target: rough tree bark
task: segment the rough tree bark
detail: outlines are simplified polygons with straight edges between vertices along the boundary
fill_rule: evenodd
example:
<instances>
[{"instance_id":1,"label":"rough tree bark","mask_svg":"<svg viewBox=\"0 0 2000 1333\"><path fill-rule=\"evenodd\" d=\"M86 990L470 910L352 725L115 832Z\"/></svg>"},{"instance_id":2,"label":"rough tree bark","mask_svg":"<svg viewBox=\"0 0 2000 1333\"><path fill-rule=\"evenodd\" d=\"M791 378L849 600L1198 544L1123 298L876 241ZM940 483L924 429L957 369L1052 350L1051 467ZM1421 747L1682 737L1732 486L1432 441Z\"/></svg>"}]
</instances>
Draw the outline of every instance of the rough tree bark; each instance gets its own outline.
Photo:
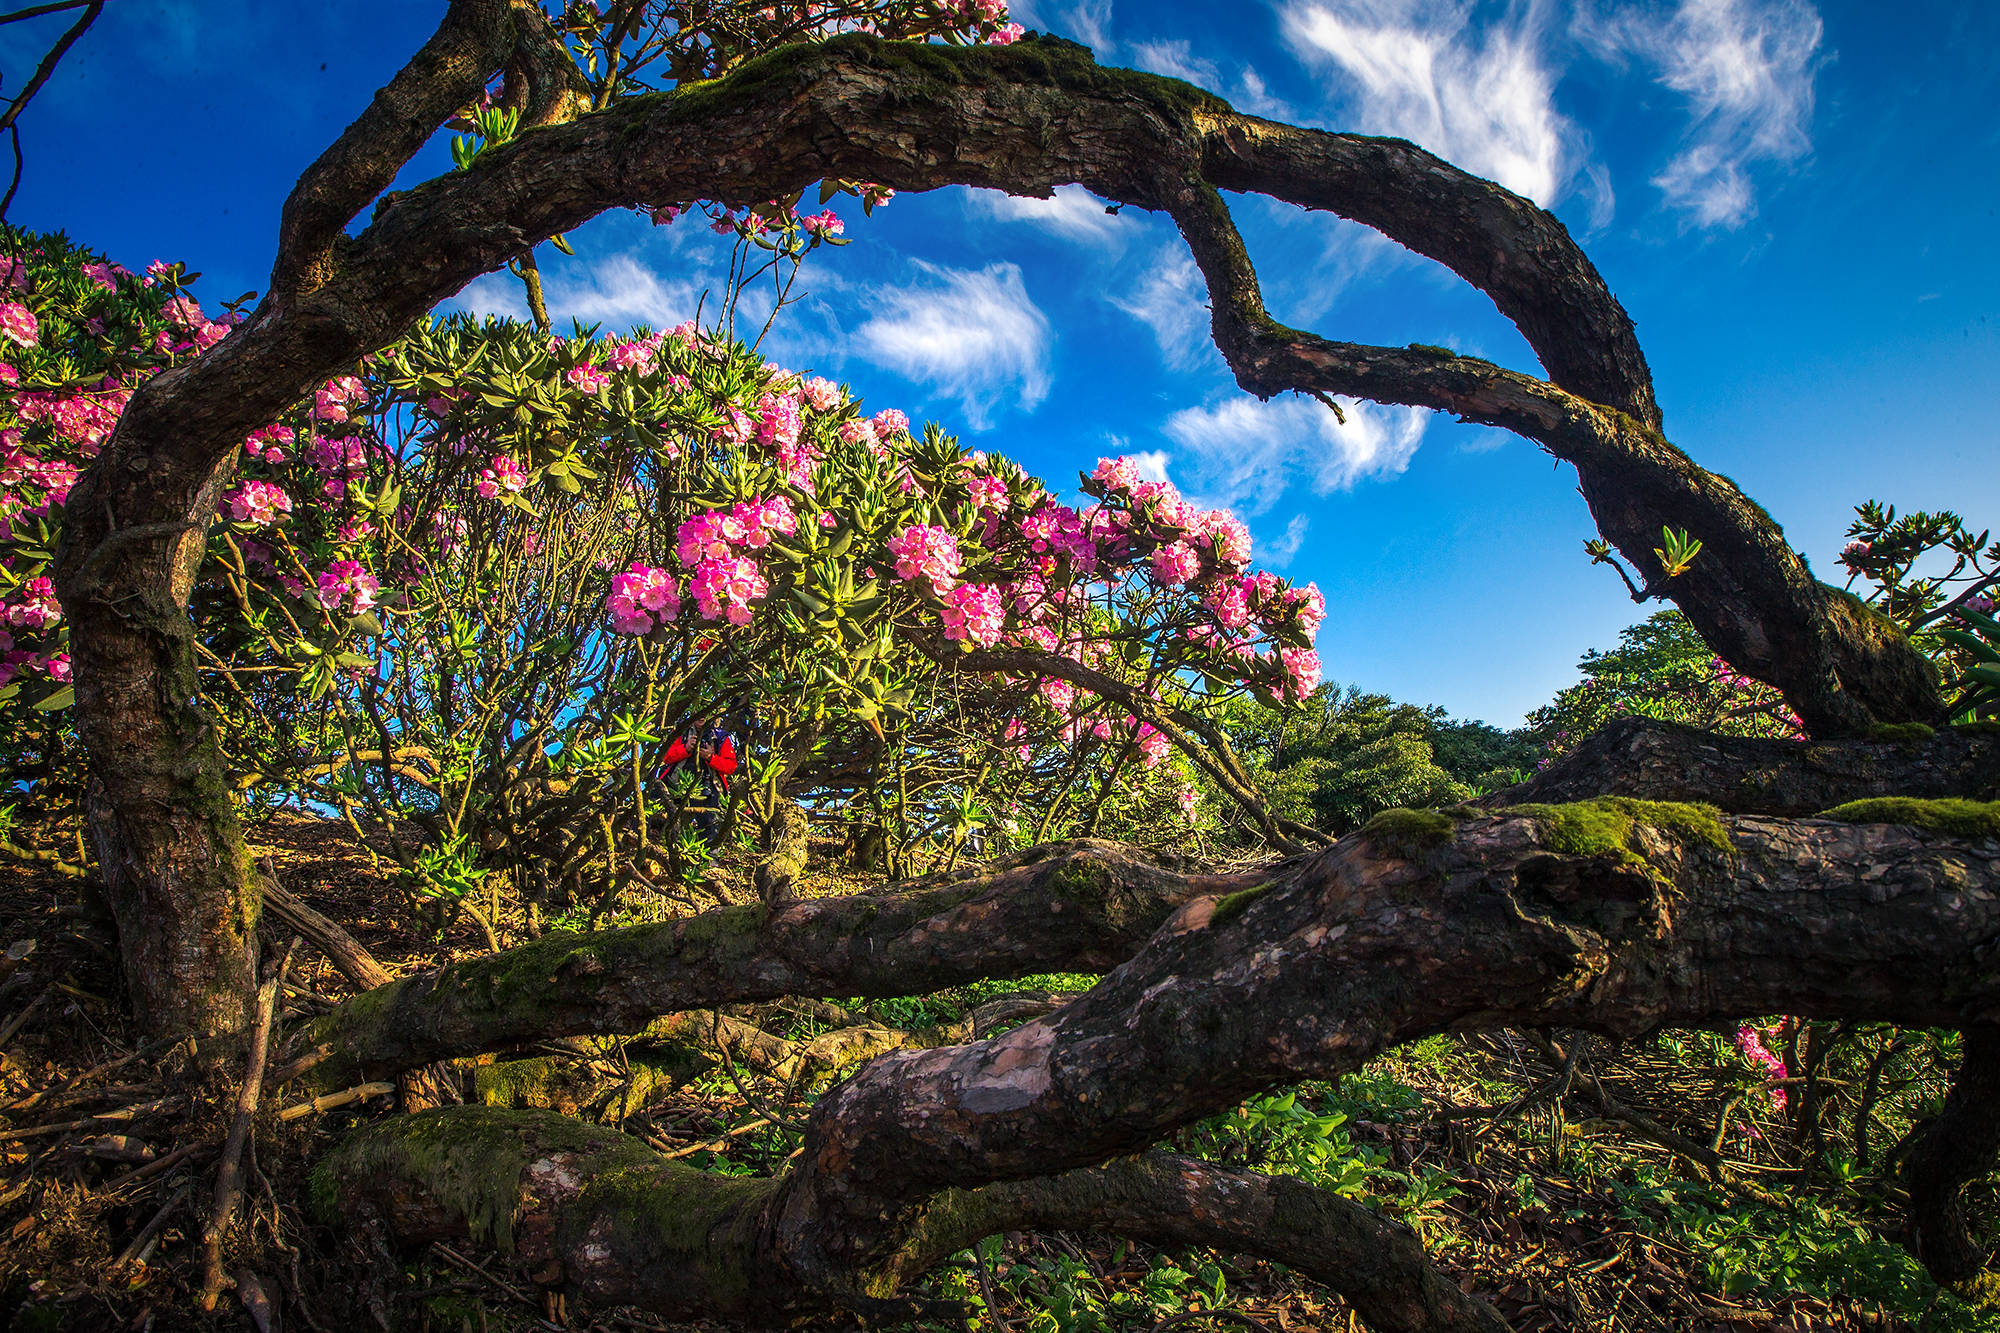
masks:
<instances>
[{"instance_id":1,"label":"rough tree bark","mask_svg":"<svg viewBox=\"0 0 2000 1333\"><path fill-rule=\"evenodd\" d=\"M865 1309L953 1248L1021 1222L1146 1227L1144 1205L1123 1213L1103 1205L1123 1168L1097 1169L1274 1084L1347 1072L1388 1046L1444 1030L1563 1026L1629 1037L1665 1024L1713 1024L1760 1011L1972 1028L2000 1017L2000 839L1955 837L1896 826L1718 816L1711 808L1609 800L1463 818L1398 812L1326 852L1274 866L1256 886L1189 897L1133 958L1051 1016L984 1042L883 1056L816 1103L794 1168L774 1181L719 1180L668 1168L638 1145L488 1112L446 1111L380 1122L341 1147L326 1168L338 1206L368 1210L404 1237L475 1233L525 1248L545 1280L675 1315L769 1318L836 1306ZM1281 1218L1260 1234L1199 1209L1209 1239L1263 1253L1302 1242L1268 1192L1303 1188L1258 1181L1242 1194ZM1366 1314L1381 1327L1495 1327L1486 1311ZM1313 1272L1348 1291L1353 1253ZM1188 1238L1171 1219L1152 1217L1150 1234ZM1410 1269L1399 1274L1407 1291L1432 1291ZM1321 1222L1341 1210L1318 1199Z\"/></svg>"},{"instance_id":2,"label":"rough tree bark","mask_svg":"<svg viewBox=\"0 0 2000 1333\"><path fill-rule=\"evenodd\" d=\"M546 939L395 981L349 1001L304 1028L286 1055L294 1061L319 1052L314 1078L329 1087L365 1082L459 1055L502 1050L548 1037L636 1032L657 1015L788 996L858 995L880 997L921 993L976 980L1061 970L1106 970L1131 957L1175 907L1196 893L1234 891L1255 877L1188 874L1160 856L1105 842L1078 842L1035 848L998 865L896 893L792 902L773 912L759 902L668 923Z\"/></svg>"},{"instance_id":3,"label":"rough tree bark","mask_svg":"<svg viewBox=\"0 0 2000 1333\"><path fill-rule=\"evenodd\" d=\"M1546 770L1481 802L1493 806L1538 802L1564 802L1609 795L1655 800L1707 802L1734 812L1798 817L1815 814L1852 801L1889 797L1991 801L2000 799L2000 729L1981 727L1909 728L1903 740L1832 739L1800 744L1795 741L1726 736L1644 718L1626 717L1607 724Z\"/></svg>"},{"instance_id":4,"label":"rough tree bark","mask_svg":"<svg viewBox=\"0 0 2000 1333\"><path fill-rule=\"evenodd\" d=\"M139 1009L154 1030L234 1034L247 1022L256 899L210 724L198 708L187 589L240 441L326 377L385 344L463 284L612 206L767 200L829 177L871 179L908 191L964 183L1037 196L1076 182L1113 201L1172 212L1211 283L1218 345L1253 392L1337 392L1437 408L1520 432L1576 465L1604 533L1649 577L1660 525L1684 526L1706 543L1703 560L1664 588L1737 668L1778 685L1817 734L1859 734L1875 723L1933 720L1939 704L1925 664L1888 625L1816 584L1768 517L1725 480L1701 470L1662 437L1649 375L1626 316L1561 224L1529 203L1405 143L1287 127L1236 113L1224 102L1171 79L1097 67L1082 48L1050 38L1003 48L939 48L853 36L767 55L712 83L581 114L558 80L542 79L544 35L517 0L455 0L437 34L302 178L284 212L271 291L244 325L203 357L142 385L104 451L73 493L55 580L71 624L80 728L94 773L89 813ZM1549 371L1549 381L1435 350L1333 344L1271 322L1216 187L1252 190L1355 217L1467 277L1516 322ZM482 154L474 166L386 199L358 237L342 233L447 116L511 62L538 128Z\"/></svg>"}]
</instances>

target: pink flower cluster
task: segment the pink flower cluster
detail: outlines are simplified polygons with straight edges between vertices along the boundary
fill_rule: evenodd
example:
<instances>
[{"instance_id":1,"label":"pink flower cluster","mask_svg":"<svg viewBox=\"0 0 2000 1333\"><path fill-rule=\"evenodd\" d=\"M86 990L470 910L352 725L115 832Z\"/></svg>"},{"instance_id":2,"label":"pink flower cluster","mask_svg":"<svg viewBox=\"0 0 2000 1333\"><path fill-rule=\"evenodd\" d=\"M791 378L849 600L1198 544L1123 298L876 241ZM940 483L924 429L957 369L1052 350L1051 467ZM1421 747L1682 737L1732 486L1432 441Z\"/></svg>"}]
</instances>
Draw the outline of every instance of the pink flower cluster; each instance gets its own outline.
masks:
<instances>
[{"instance_id":1,"label":"pink flower cluster","mask_svg":"<svg viewBox=\"0 0 2000 1333\"><path fill-rule=\"evenodd\" d=\"M322 435L315 438L308 454L309 459L321 477L323 491L327 496L336 498L345 497L348 483L366 473L368 449L365 440L352 436L335 438Z\"/></svg>"},{"instance_id":2,"label":"pink flower cluster","mask_svg":"<svg viewBox=\"0 0 2000 1333\"><path fill-rule=\"evenodd\" d=\"M818 412L831 413L839 407L844 396L840 386L829 379L815 376L804 381L800 387L807 402Z\"/></svg>"},{"instance_id":3,"label":"pink flower cluster","mask_svg":"<svg viewBox=\"0 0 2000 1333\"><path fill-rule=\"evenodd\" d=\"M253 432L245 438L245 451L250 456L272 464L283 463L286 458L286 447L295 443L295 432L290 428L276 423Z\"/></svg>"},{"instance_id":4,"label":"pink flower cluster","mask_svg":"<svg viewBox=\"0 0 2000 1333\"><path fill-rule=\"evenodd\" d=\"M261 480L249 480L227 497L227 508L233 519L260 527L270 526L280 515L292 512L293 506L291 498L281 487Z\"/></svg>"},{"instance_id":5,"label":"pink flower cluster","mask_svg":"<svg viewBox=\"0 0 2000 1333\"><path fill-rule=\"evenodd\" d=\"M33 347L38 344L40 328L38 318L25 305L10 301L0 303L0 336L5 338L23 347Z\"/></svg>"},{"instance_id":6,"label":"pink flower cluster","mask_svg":"<svg viewBox=\"0 0 2000 1333\"><path fill-rule=\"evenodd\" d=\"M651 374L656 368L656 361L659 349L668 335L664 334L654 334L646 338L615 343L611 345L608 361L613 370L628 370L643 374Z\"/></svg>"},{"instance_id":7,"label":"pink flower cluster","mask_svg":"<svg viewBox=\"0 0 2000 1333\"><path fill-rule=\"evenodd\" d=\"M80 448L87 456L95 456L110 434L131 394L108 379L97 391L74 391L64 394L31 392L19 395L15 403L16 412L25 423L46 422L59 438Z\"/></svg>"},{"instance_id":8,"label":"pink flower cluster","mask_svg":"<svg viewBox=\"0 0 2000 1333\"><path fill-rule=\"evenodd\" d=\"M998 642L1004 627L1005 612L999 587L986 584L964 583L945 593L941 615L947 639L968 641L980 647L990 647Z\"/></svg>"},{"instance_id":9,"label":"pink flower cluster","mask_svg":"<svg viewBox=\"0 0 2000 1333\"><path fill-rule=\"evenodd\" d=\"M1191 544L1184 540L1179 540L1155 549L1151 557L1151 566L1155 579L1164 586L1176 587L1187 583L1199 575L1201 568L1200 557Z\"/></svg>"},{"instance_id":10,"label":"pink flower cluster","mask_svg":"<svg viewBox=\"0 0 2000 1333\"><path fill-rule=\"evenodd\" d=\"M627 570L613 579L606 605L614 632L626 635L638 635L651 632L657 626L678 618L682 606L679 585L666 570L634 561Z\"/></svg>"},{"instance_id":11,"label":"pink flower cluster","mask_svg":"<svg viewBox=\"0 0 2000 1333\"><path fill-rule=\"evenodd\" d=\"M1287 677L1285 699L1289 702L1301 701L1318 686L1322 678L1322 663L1315 650L1288 647L1280 650L1279 655Z\"/></svg>"},{"instance_id":12,"label":"pink flower cluster","mask_svg":"<svg viewBox=\"0 0 2000 1333\"><path fill-rule=\"evenodd\" d=\"M316 599L322 607L332 612L358 615L375 605L379 584L359 563L351 560L334 561L317 579Z\"/></svg>"},{"instance_id":13,"label":"pink flower cluster","mask_svg":"<svg viewBox=\"0 0 2000 1333\"><path fill-rule=\"evenodd\" d=\"M1143 765L1148 768L1156 767L1166 759L1171 751L1171 742L1167 736L1151 724L1142 722L1137 725L1136 738Z\"/></svg>"},{"instance_id":14,"label":"pink flower cluster","mask_svg":"<svg viewBox=\"0 0 2000 1333\"><path fill-rule=\"evenodd\" d=\"M38 577L25 582L17 592L15 600L10 600L0 607L4 614L4 623L13 629L40 631L62 620L61 608L55 597L52 580L46 577Z\"/></svg>"},{"instance_id":15,"label":"pink flower cluster","mask_svg":"<svg viewBox=\"0 0 2000 1333\"><path fill-rule=\"evenodd\" d=\"M802 216L799 220L800 227L810 236L823 238L840 235L844 230L844 223L834 212L827 210L815 215Z\"/></svg>"},{"instance_id":16,"label":"pink flower cluster","mask_svg":"<svg viewBox=\"0 0 2000 1333\"><path fill-rule=\"evenodd\" d=\"M750 602L760 599L768 593L768 585L755 561L747 557L722 557L703 560L695 569L689 588L704 620L725 619L736 625L747 625L752 617Z\"/></svg>"},{"instance_id":17,"label":"pink flower cluster","mask_svg":"<svg viewBox=\"0 0 2000 1333\"><path fill-rule=\"evenodd\" d=\"M585 394L594 394L609 383L610 377L606 371L596 365L588 363L581 363L572 367L565 376L567 382L573 387Z\"/></svg>"},{"instance_id":18,"label":"pink flower cluster","mask_svg":"<svg viewBox=\"0 0 2000 1333\"><path fill-rule=\"evenodd\" d=\"M528 475L515 460L506 455L494 455L488 466L482 469L480 479L476 485L477 493L488 499L496 498L503 492L516 495L524 489L528 481Z\"/></svg>"},{"instance_id":19,"label":"pink flower cluster","mask_svg":"<svg viewBox=\"0 0 2000 1333\"><path fill-rule=\"evenodd\" d=\"M895 570L898 577L907 581L923 578L929 581L933 591L941 597L952 588L963 565L955 538L941 526L917 524L908 527L887 542L888 549L896 558Z\"/></svg>"},{"instance_id":20,"label":"pink flower cluster","mask_svg":"<svg viewBox=\"0 0 2000 1333\"><path fill-rule=\"evenodd\" d=\"M1765 1069L1771 1082L1787 1078L1788 1072L1785 1062L1765 1045L1764 1034L1748 1023L1739 1028L1736 1040L1737 1047L1746 1060ZM1788 1102L1784 1087L1769 1087L1767 1091L1772 1109L1782 1111ZM1772 1029L1771 1035L1775 1037L1777 1029Z\"/></svg>"},{"instance_id":21,"label":"pink flower cluster","mask_svg":"<svg viewBox=\"0 0 2000 1333\"><path fill-rule=\"evenodd\" d=\"M350 420L350 409L365 405L370 398L365 384L357 377L351 375L337 377L321 386L315 393L313 418L324 423L337 424Z\"/></svg>"},{"instance_id":22,"label":"pink flower cluster","mask_svg":"<svg viewBox=\"0 0 2000 1333\"><path fill-rule=\"evenodd\" d=\"M797 518L788 497L780 495L761 500L754 498L725 510L714 510L694 515L680 525L676 532L676 550L682 563L692 567L706 560L726 559L734 555L737 547L757 549L769 545L773 534L790 535L797 532Z\"/></svg>"},{"instance_id":23,"label":"pink flower cluster","mask_svg":"<svg viewBox=\"0 0 2000 1333\"><path fill-rule=\"evenodd\" d=\"M970 498L975 512L998 516L1006 513L1012 504L1007 484L1002 478L991 476L974 476L968 484Z\"/></svg>"}]
</instances>

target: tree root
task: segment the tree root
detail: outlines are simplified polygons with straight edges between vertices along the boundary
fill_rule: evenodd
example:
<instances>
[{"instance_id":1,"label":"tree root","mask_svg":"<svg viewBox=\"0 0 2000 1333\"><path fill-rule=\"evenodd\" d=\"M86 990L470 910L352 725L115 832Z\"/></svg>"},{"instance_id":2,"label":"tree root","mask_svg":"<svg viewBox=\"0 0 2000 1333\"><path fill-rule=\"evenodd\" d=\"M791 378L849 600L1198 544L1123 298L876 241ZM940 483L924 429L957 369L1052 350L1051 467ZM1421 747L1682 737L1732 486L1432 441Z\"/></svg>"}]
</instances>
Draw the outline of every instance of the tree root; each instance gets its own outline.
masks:
<instances>
[{"instance_id":1,"label":"tree root","mask_svg":"<svg viewBox=\"0 0 2000 1333\"><path fill-rule=\"evenodd\" d=\"M1993 1168L2000 1145L2000 1026L1966 1027L1963 1058L1939 1115L1916 1131L1904 1156L1904 1175L1908 1186L1913 1251L1939 1283L1954 1286L1973 1284L1981 1277L1990 1257L1974 1243L1968 1231L1961 1198L1964 1185Z\"/></svg>"},{"instance_id":2,"label":"tree root","mask_svg":"<svg viewBox=\"0 0 2000 1333\"><path fill-rule=\"evenodd\" d=\"M1344 1198L1301 1183L1158 1153L1039 1179L942 1192L906 1211L901 1244L881 1260L833 1281L802 1282L788 1267L769 1209L779 1183L711 1175L683 1167L620 1134L542 1113L450 1108L378 1123L350 1138L323 1166L338 1209L367 1208L405 1241L479 1240L511 1253L543 1285L560 1284L593 1301L638 1305L671 1317L770 1320L835 1309L887 1310L906 1284L983 1236L1021 1228L1103 1231L1163 1244L1209 1246L1265 1257L1298 1269L1342 1295L1374 1329L1392 1333L1505 1333L1499 1314L1435 1270L1412 1232Z\"/></svg>"}]
</instances>

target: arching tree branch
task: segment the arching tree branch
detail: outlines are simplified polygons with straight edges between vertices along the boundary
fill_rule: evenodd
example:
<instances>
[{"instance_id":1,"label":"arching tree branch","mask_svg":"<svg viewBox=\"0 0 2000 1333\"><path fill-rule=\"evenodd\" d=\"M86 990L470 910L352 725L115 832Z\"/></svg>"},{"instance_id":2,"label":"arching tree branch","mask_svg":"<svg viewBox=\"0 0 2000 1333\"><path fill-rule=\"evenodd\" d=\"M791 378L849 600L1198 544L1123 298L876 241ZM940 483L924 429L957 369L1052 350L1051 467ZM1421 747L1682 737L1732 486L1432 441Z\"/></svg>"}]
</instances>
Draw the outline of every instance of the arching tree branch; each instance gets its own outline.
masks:
<instances>
[{"instance_id":1,"label":"arching tree branch","mask_svg":"<svg viewBox=\"0 0 2000 1333\"><path fill-rule=\"evenodd\" d=\"M1544 771L1481 802L1487 805L1574 801L1605 795L1664 801L1703 801L1735 813L1804 817L1856 800L1883 798L2000 800L2000 731L1981 727L1915 728L1901 740L1846 739L1810 742L1727 736L1639 717L1622 717L1606 725Z\"/></svg>"},{"instance_id":2,"label":"arching tree branch","mask_svg":"<svg viewBox=\"0 0 2000 1333\"><path fill-rule=\"evenodd\" d=\"M467 1204L465 1171L435 1172L438 1151L478 1153L438 1122L404 1121L373 1129L334 1159L347 1199L381 1205L409 1231L511 1215L515 1189L575 1189L542 1230L569 1248L551 1256L561 1279L676 1314L701 1309L764 1317L887 1295L940 1248L977 1234L981 1198L1033 1199L1041 1179L1142 1151L1174 1129L1279 1083L1347 1072L1387 1046L1439 1031L1558 1025L1629 1036L1663 1024L1710 1024L1761 1011L1949 1026L1987 1024L2000 1009L2000 840L1946 837L1893 826L1719 818L1700 808L1606 802L1458 820L1402 812L1319 854L1275 867L1261 886L1189 899L1133 958L1052 1015L985 1042L882 1056L815 1104L794 1169L773 1184L712 1181L621 1157L615 1190L577 1182L596 1171L537 1142L488 1185L510 1204ZM746 1290L739 1255L769 1262L769 1280ZM702 1225L640 1231L629 1218L702 1218Z\"/></svg>"},{"instance_id":3,"label":"arching tree branch","mask_svg":"<svg viewBox=\"0 0 2000 1333\"><path fill-rule=\"evenodd\" d=\"M1117 844L1085 841L1037 848L994 867L902 892L794 902L773 913L758 903L663 924L546 939L396 981L357 996L307 1027L290 1054L318 1047L328 1052L314 1074L329 1085L357 1084L458 1055L501 1049L551 1036L636 1032L661 1014L792 995L905 995L981 979L1062 970L1105 970L1130 957L1175 907L1197 893L1233 891L1255 878L1187 874L1154 857Z\"/></svg>"}]
</instances>

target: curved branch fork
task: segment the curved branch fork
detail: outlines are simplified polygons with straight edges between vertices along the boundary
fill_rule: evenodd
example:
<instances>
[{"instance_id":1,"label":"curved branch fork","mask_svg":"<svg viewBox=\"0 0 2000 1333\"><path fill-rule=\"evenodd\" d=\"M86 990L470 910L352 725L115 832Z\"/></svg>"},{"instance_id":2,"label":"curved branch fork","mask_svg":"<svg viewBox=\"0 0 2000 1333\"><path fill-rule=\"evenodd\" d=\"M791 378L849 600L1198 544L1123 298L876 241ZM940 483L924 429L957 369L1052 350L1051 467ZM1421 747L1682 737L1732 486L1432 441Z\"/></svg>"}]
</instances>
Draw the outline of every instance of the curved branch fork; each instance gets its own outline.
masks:
<instances>
[{"instance_id":1,"label":"curved branch fork","mask_svg":"<svg viewBox=\"0 0 2000 1333\"><path fill-rule=\"evenodd\" d=\"M1134 957L1057 1013L985 1042L883 1056L816 1104L794 1169L774 1181L744 1183L665 1167L634 1143L549 1119L452 1110L386 1122L350 1140L328 1163L337 1203L372 1208L401 1234L477 1229L504 1241L534 1223L543 1278L673 1313L769 1314L886 1299L904 1279L978 1235L1033 1219L1163 1234L1102 1201L1120 1163L1175 1129L1276 1084L1346 1072L1389 1045L1437 1031L1562 1025L1630 1036L1665 1023L1712 1024L1763 1011L1956 1027L2000 1017L2000 842L1890 826L1722 817L1704 807L1603 800L1462 818L1395 812L1325 853L1280 864L1254 883L1189 896ZM1500 1327L1467 1305L1454 1315L1369 1315L1382 1328ZM1259 1250L1258 1238L1229 1231L1228 1209L1201 1207L1209 1243ZM1220 1174L1189 1166L1185 1189L1214 1201ZM1300 1187L1259 1181L1241 1186L1250 1199ZM1348 1255L1321 1276L1345 1291ZM1023 1200L1055 1198L1039 1213Z\"/></svg>"}]
</instances>

